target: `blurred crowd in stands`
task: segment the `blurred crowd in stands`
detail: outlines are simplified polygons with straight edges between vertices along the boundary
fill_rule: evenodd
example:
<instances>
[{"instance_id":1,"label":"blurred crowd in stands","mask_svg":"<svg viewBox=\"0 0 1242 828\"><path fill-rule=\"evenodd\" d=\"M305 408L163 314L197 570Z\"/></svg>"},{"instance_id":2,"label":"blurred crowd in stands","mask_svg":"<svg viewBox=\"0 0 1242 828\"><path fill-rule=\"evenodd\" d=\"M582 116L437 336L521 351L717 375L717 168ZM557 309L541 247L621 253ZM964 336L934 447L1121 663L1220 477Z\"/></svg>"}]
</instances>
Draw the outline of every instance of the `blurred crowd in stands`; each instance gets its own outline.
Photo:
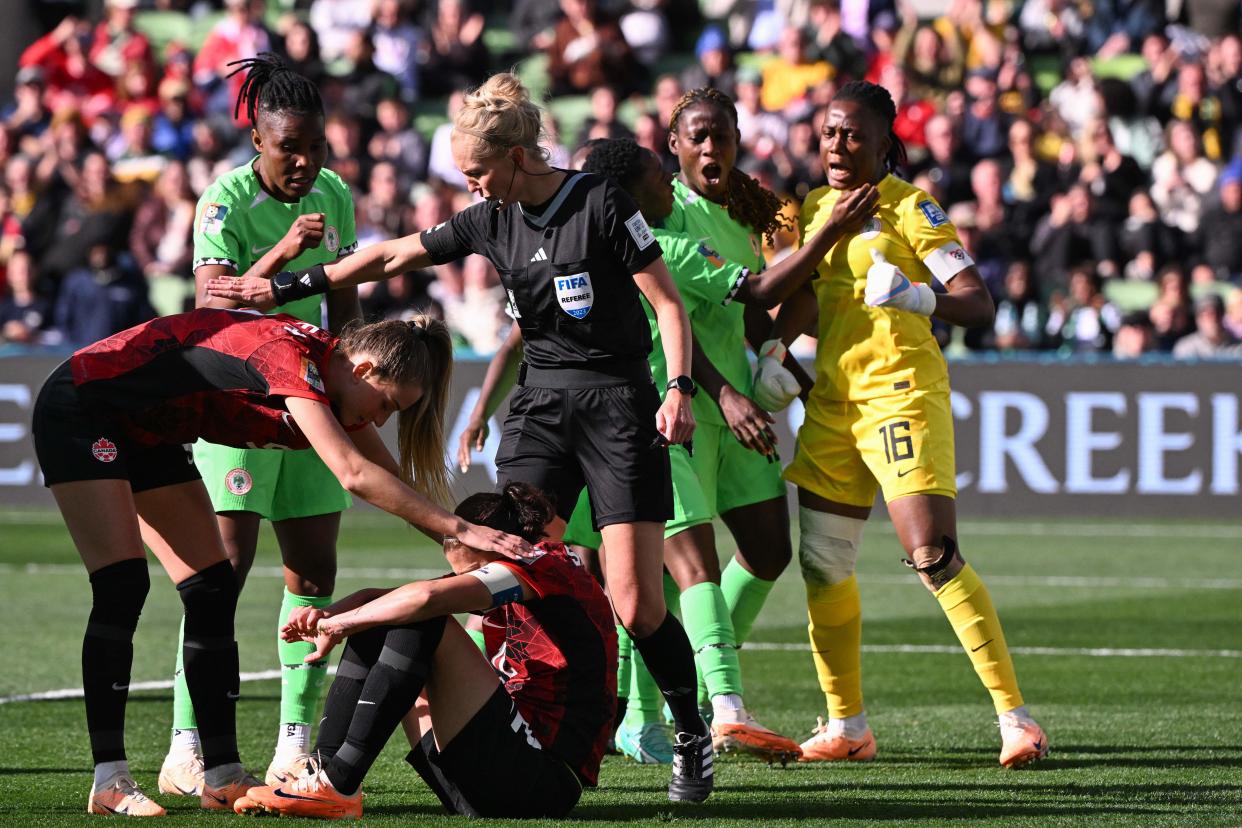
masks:
<instances>
[{"instance_id":1,"label":"blurred crowd in stands","mask_svg":"<svg viewBox=\"0 0 1242 828\"><path fill-rule=\"evenodd\" d=\"M253 157L248 125L232 111L240 77L227 78L229 62L271 49L320 86L327 109L328 163L355 191L360 245L434 226L471 201L449 152L447 122L464 89L511 65L549 104L547 126L554 165L573 166L589 138L632 136L676 167L665 142L669 114L685 89L714 84L737 100L742 144L739 166L788 199L791 217L804 195L824 182L817 137L827 102L844 79L865 78L886 86L898 104L896 131L910 150L908 178L940 199L991 288L999 309L993 329L944 334L946 346L975 351L1049 350L1131 357L1158 352L1193 358L1242 353L1242 50L1238 0L922 0L642 0L106 0L35 3L45 33L21 53L12 98L0 106L0 339L75 346L193 301L191 239L197 197L215 176ZM463 346L485 354L496 347L506 325L496 274L484 260L476 258L368 286L362 301L368 317L393 317L428 305L444 315ZM769 256L782 256L797 239L781 237Z\"/></svg>"}]
</instances>

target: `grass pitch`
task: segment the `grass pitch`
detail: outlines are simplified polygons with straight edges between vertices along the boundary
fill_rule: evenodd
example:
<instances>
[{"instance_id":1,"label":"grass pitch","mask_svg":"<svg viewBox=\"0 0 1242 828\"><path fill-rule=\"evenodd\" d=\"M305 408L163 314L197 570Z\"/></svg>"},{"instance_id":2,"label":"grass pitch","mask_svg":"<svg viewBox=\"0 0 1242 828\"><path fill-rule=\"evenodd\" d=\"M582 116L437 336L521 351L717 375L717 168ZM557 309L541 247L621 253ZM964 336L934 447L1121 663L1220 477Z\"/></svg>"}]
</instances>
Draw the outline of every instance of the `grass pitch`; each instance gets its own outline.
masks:
<instances>
[{"instance_id":1,"label":"grass pitch","mask_svg":"<svg viewBox=\"0 0 1242 828\"><path fill-rule=\"evenodd\" d=\"M1007 772L996 764L999 742L990 704L934 600L898 565L899 547L885 520L870 522L859 569L864 611L864 689L880 752L876 762L863 765L794 765L784 768L727 756L717 762L717 791L704 806L674 806L665 799L668 768L643 767L615 756L605 760L599 789L587 792L573 817L591 824L681 823L709 826L840 825L930 826L956 822L1017 825L1242 825L1242 525L1051 522L967 522L960 528L964 552L988 585L1000 612L1029 707L1048 732L1053 755L1029 771ZM80 688L80 641L89 607L88 581L55 512L0 512L0 611L8 655L0 683L0 826L99 825L83 812L90 785L90 763L81 698L13 702L12 697ZM806 647L804 606L796 565L779 583L741 656L749 706L763 723L801 740L824 706ZM338 596L363 586L399 583L443 568L436 548L386 515L347 514L342 531ZM243 672L260 673L277 667L274 632L281 588L274 538L265 529L258 562L240 602L237 626ZM383 754L365 785L367 825L447 824L435 798L404 763L399 736ZM152 590L137 633L133 682L165 682L171 677L180 603L163 573L154 573ZM171 690L158 688L132 692L127 724L130 765L141 784L153 793L171 722ZM279 681L268 679L244 683L238 713L242 759L262 775L277 733ZM199 812L195 802L160 796L172 823L217 823L240 818Z\"/></svg>"}]
</instances>

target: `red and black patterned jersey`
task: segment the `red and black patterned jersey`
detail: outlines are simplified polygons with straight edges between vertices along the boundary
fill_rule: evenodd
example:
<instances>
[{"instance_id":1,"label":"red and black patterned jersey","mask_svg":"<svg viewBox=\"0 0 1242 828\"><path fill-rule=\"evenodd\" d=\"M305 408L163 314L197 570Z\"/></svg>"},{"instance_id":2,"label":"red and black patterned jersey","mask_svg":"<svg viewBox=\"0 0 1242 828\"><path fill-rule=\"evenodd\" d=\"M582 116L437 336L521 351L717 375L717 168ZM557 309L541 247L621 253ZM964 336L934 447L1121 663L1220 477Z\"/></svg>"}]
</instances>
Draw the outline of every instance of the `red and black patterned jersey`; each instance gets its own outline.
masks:
<instances>
[{"instance_id":1,"label":"red and black patterned jersey","mask_svg":"<svg viewBox=\"0 0 1242 828\"><path fill-rule=\"evenodd\" d=\"M70 361L74 381L85 404L111 414L132 439L145 444L193 442L199 438L234 447L307 449L308 441L287 411L284 399L293 395L329 404L322 377L338 338L314 326L284 314L266 316L247 311L206 308L155 319L118 333L75 352Z\"/></svg>"},{"instance_id":2,"label":"red and black patterned jersey","mask_svg":"<svg viewBox=\"0 0 1242 828\"><path fill-rule=\"evenodd\" d=\"M499 560L493 563L507 566L538 595L527 602L503 604L482 616L488 656L542 747L564 760L586 785L597 785L599 767L613 723L616 700L617 639L611 606L598 583L572 552L562 544L549 542L534 547L542 556L526 561Z\"/></svg>"}]
</instances>

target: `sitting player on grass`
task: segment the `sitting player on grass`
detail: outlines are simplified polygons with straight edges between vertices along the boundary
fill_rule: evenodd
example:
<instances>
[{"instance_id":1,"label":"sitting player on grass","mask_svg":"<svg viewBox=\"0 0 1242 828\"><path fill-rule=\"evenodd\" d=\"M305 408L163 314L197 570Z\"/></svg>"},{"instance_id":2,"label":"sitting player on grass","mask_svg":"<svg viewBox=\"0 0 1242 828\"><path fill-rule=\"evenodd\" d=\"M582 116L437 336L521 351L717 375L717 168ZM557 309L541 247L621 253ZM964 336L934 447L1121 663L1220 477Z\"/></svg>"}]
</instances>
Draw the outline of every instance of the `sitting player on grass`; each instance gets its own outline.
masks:
<instances>
[{"instance_id":1,"label":"sitting player on grass","mask_svg":"<svg viewBox=\"0 0 1242 828\"><path fill-rule=\"evenodd\" d=\"M239 813L265 811L288 815L334 818L362 817L362 780L402 719L413 748L407 758L451 813L475 817L561 817L575 806L585 785L594 786L615 713L616 640L610 604L590 573L562 544L544 541L534 548L538 554L519 563L449 540L444 551L456 574L391 589L364 589L323 610L300 607L281 631L286 640L309 640L316 645L307 662L323 658L342 640L347 643L326 701L315 752L306 775L282 786L254 788L234 808ZM501 492L470 495L455 511L462 518L514 533L536 544L556 513L546 497L528 484L510 483ZM452 613L483 612L488 658L482 656Z\"/></svg>"}]
</instances>

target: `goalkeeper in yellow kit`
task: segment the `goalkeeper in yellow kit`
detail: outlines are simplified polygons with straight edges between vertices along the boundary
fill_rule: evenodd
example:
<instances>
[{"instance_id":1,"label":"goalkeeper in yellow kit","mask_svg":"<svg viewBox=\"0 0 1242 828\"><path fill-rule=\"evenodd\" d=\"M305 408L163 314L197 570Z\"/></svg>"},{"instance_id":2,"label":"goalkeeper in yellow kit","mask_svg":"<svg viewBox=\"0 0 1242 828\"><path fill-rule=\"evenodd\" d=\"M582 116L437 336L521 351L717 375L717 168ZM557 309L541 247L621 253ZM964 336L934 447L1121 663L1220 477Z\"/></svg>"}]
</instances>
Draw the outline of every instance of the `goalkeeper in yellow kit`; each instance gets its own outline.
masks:
<instances>
[{"instance_id":1,"label":"goalkeeper in yellow kit","mask_svg":"<svg viewBox=\"0 0 1242 828\"><path fill-rule=\"evenodd\" d=\"M878 490L882 492L908 564L937 598L995 705L1002 735L1001 765L1018 768L1047 754L1049 740L1026 711L1000 623L985 586L963 557L956 537L954 440L947 367L931 332L930 317L968 327L990 324L995 308L977 270L940 206L930 196L889 172L904 160L904 147L891 130L896 112L889 92L869 82L850 82L837 91L823 125L820 151L829 186L810 192L800 215L804 237L811 237L831 216L843 193L861 188L878 189L878 209L858 235L839 241L824 258L810 287L785 301L771 342L763 348L755 379L756 398L775 410L789 403L796 387L780 366L786 345L818 319L817 376L786 479L798 486L800 530L799 558L807 590L810 639L829 717L802 746L804 760L868 760L876 755L876 743L865 717L860 676L861 610L854 570L864 524ZM936 294L929 285L934 277L947 291Z\"/></svg>"}]
</instances>

